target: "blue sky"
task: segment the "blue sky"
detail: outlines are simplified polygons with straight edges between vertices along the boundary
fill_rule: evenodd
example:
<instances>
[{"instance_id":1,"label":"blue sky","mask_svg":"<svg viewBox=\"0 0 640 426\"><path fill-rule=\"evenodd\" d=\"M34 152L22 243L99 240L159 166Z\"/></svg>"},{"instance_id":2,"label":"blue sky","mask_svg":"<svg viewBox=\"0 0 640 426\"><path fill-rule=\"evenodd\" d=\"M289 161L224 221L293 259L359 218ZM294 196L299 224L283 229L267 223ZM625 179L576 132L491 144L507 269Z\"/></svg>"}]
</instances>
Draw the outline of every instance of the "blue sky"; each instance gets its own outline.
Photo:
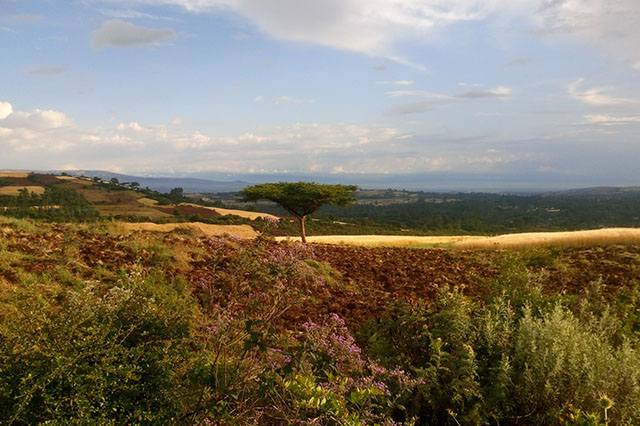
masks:
<instances>
[{"instance_id":1,"label":"blue sky","mask_svg":"<svg viewBox=\"0 0 640 426\"><path fill-rule=\"evenodd\" d=\"M629 185L637 182L640 141L640 5L637 0L329 0L141 0L0 1L0 134L0 169L101 169L135 174L244 173L349 174L381 174L444 173L511 176L532 175L574 178L587 175L592 183Z\"/></svg>"}]
</instances>

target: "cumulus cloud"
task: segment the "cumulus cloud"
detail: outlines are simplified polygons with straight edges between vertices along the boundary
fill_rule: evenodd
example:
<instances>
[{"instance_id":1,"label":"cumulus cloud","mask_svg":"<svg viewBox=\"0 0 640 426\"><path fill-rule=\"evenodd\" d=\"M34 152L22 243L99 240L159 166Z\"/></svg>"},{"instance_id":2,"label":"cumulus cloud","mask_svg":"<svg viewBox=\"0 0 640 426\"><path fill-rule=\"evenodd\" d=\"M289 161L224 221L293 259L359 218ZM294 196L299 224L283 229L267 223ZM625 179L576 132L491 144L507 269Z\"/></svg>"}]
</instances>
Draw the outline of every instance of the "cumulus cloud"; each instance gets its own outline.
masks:
<instances>
[{"instance_id":1,"label":"cumulus cloud","mask_svg":"<svg viewBox=\"0 0 640 426\"><path fill-rule=\"evenodd\" d=\"M128 47L146 45L156 45L164 42L172 38L176 34L171 28L162 28L158 29L139 26L133 24L119 19L113 19L102 24L101 27L93 32L91 38L91 45L94 50L99 50L108 47Z\"/></svg>"},{"instance_id":2,"label":"cumulus cloud","mask_svg":"<svg viewBox=\"0 0 640 426\"><path fill-rule=\"evenodd\" d=\"M0 120L4 119L5 118L10 115L13 111L13 109L12 105L8 102L0 101Z\"/></svg>"},{"instance_id":3,"label":"cumulus cloud","mask_svg":"<svg viewBox=\"0 0 640 426\"><path fill-rule=\"evenodd\" d=\"M117 166L120 170L139 171L152 170L159 171L179 168L184 172L202 170L241 172L251 169L264 172L287 169L301 172L313 166L318 172L327 172L340 160L354 169L359 163L361 167L373 157L380 157L377 161L383 162L385 155L394 153L398 143L408 137L393 128L350 124L298 123L287 126L278 126L226 136L217 135L176 125L171 122L164 124L147 124L136 121L124 122L108 127L91 127L75 125L64 113L51 110L36 109L31 112L14 111L10 103L2 102L0 108L0 148L4 160L18 167L51 169L64 164L81 164L83 168L96 168L109 169Z\"/></svg>"},{"instance_id":4,"label":"cumulus cloud","mask_svg":"<svg viewBox=\"0 0 640 426\"><path fill-rule=\"evenodd\" d=\"M72 126L73 122L64 113L52 110L46 110L36 109L30 113L22 111L13 111L11 104L4 102L0 104L0 126L11 129L17 129L22 128L26 129L41 130L55 129Z\"/></svg>"},{"instance_id":5,"label":"cumulus cloud","mask_svg":"<svg viewBox=\"0 0 640 426\"><path fill-rule=\"evenodd\" d=\"M65 67L57 66L36 66L29 69L27 73L38 76L48 76L60 74L64 73L69 70Z\"/></svg>"}]
</instances>

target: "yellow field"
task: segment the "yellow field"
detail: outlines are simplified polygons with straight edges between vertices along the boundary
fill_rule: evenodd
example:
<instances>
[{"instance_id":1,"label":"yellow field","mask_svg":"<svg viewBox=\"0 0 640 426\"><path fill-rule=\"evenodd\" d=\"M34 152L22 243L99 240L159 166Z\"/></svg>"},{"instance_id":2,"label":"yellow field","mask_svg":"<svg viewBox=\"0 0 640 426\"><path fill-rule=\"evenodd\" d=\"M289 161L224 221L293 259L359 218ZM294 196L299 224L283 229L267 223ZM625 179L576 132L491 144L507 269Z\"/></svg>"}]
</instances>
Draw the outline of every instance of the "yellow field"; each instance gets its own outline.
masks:
<instances>
[{"instance_id":1,"label":"yellow field","mask_svg":"<svg viewBox=\"0 0 640 426\"><path fill-rule=\"evenodd\" d=\"M158 204L158 202L159 201L144 197L139 199L138 198L137 202L146 206L153 206Z\"/></svg>"},{"instance_id":2,"label":"yellow field","mask_svg":"<svg viewBox=\"0 0 640 426\"><path fill-rule=\"evenodd\" d=\"M26 172L5 171L0 171L0 178L5 177L24 178L28 177L28 173Z\"/></svg>"},{"instance_id":3,"label":"yellow field","mask_svg":"<svg viewBox=\"0 0 640 426\"><path fill-rule=\"evenodd\" d=\"M610 228L606 229L565 232L548 232L509 234L492 237L474 236L444 236L440 237L404 236L356 235L310 236L306 239L310 242L332 244L345 244L367 246L382 246L391 247L395 246L412 247L445 246L464 249L485 249L522 248L536 246L554 245L559 246L581 246L627 244L640 244L640 228ZM277 237L278 240L290 239L294 241L299 241L300 237Z\"/></svg>"},{"instance_id":4,"label":"yellow field","mask_svg":"<svg viewBox=\"0 0 640 426\"><path fill-rule=\"evenodd\" d=\"M123 222L119 224L125 231L142 231L169 232L178 228L185 229L201 233L207 236L219 236L225 234L233 235L243 238L255 238L259 234L248 225L214 225L197 222L183 223L157 224L148 222L136 223L127 223Z\"/></svg>"},{"instance_id":5,"label":"yellow field","mask_svg":"<svg viewBox=\"0 0 640 426\"><path fill-rule=\"evenodd\" d=\"M40 195L44 193L45 189L41 186L5 186L0 188L0 195L18 195L20 191L25 188L30 192L28 193L34 192Z\"/></svg>"},{"instance_id":6,"label":"yellow field","mask_svg":"<svg viewBox=\"0 0 640 426\"><path fill-rule=\"evenodd\" d=\"M196 204L190 203L181 203L181 205L199 207L208 209L216 212L221 215L234 215L254 220L258 218L267 218L280 219L276 216L264 213L244 211L242 210L229 209L214 207L207 207Z\"/></svg>"},{"instance_id":7,"label":"yellow field","mask_svg":"<svg viewBox=\"0 0 640 426\"><path fill-rule=\"evenodd\" d=\"M471 241L464 241L454 244L455 247L462 248L516 248L534 246L554 245L559 246L572 246L576 247L583 246L625 244L640 244L640 228L610 228L606 229L566 232L544 232L532 233L510 234L493 237L485 237L484 239Z\"/></svg>"},{"instance_id":8,"label":"yellow field","mask_svg":"<svg viewBox=\"0 0 640 426\"><path fill-rule=\"evenodd\" d=\"M467 236L401 236L379 235L328 235L326 236L308 236L307 241L313 243L336 244L342 244L366 246L382 246L389 247L400 246L404 247L411 246L426 246L453 245L465 241L472 241L486 238L487 237ZM300 241L300 237L276 237L278 241L289 239L293 241Z\"/></svg>"}]
</instances>

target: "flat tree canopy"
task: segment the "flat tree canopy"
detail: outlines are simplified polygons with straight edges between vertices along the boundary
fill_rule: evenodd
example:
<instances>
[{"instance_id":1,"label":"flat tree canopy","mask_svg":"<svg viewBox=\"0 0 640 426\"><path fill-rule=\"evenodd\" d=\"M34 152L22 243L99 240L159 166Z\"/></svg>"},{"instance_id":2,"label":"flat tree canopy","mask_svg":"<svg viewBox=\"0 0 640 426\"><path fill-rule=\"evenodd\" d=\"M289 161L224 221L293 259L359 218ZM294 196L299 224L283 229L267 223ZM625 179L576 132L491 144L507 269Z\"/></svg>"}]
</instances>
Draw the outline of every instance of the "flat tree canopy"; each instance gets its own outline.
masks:
<instances>
[{"instance_id":1,"label":"flat tree canopy","mask_svg":"<svg viewBox=\"0 0 640 426\"><path fill-rule=\"evenodd\" d=\"M241 191L241 201L257 201L261 199L267 199L278 204L291 214L297 218L300 224L301 241L306 242L305 227L306 217L314 212L321 206L326 204L346 206L355 201L355 192L358 186L352 185L328 185L311 182L298 182L294 183L285 182L267 183L250 186Z\"/></svg>"}]
</instances>

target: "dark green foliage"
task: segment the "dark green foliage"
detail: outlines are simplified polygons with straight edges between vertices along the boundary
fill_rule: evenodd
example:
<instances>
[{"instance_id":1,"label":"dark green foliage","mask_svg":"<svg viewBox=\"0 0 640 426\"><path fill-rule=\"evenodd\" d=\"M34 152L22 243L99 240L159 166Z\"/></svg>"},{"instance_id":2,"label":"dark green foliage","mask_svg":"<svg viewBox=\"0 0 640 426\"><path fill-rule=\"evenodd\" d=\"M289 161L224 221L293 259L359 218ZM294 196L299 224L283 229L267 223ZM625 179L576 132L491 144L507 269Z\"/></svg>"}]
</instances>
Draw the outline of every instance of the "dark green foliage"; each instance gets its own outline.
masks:
<instances>
[{"instance_id":1,"label":"dark green foliage","mask_svg":"<svg viewBox=\"0 0 640 426\"><path fill-rule=\"evenodd\" d=\"M38 298L38 288L31 284L15 296L14 306L16 310L8 321L4 321L0 329L0 424L35 424L49 421L58 424L168 424L180 414L180 379L184 365L184 344L190 336L192 302L180 286L170 286L150 278L125 278L116 286L109 288L88 286L78 291L68 291L51 300Z\"/></svg>"},{"instance_id":2,"label":"dark green foliage","mask_svg":"<svg viewBox=\"0 0 640 426\"><path fill-rule=\"evenodd\" d=\"M327 185L310 182L299 182L293 183L281 182L261 184L248 187L241 191L241 201L247 202L265 199L276 203L289 213L298 219L300 226L300 234L303 242L306 242L305 219L323 205L349 206L355 199L355 192L357 187L353 185Z\"/></svg>"},{"instance_id":3,"label":"dark green foliage","mask_svg":"<svg viewBox=\"0 0 640 426\"><path fill-rule=\"evenodd\" d=\"M27 189L22 189L18 196L0 196L0 206L6 206L3 211L3 214L20 218L25 218L42 219L56 221L65 221L88 220L97 218L98 214L91 204L87 201L85 197L73 190L64 188L58 185L52 184L45 187L45 192L41 195L34 193L29 193Z\"/></svg>"}]
</instances>

